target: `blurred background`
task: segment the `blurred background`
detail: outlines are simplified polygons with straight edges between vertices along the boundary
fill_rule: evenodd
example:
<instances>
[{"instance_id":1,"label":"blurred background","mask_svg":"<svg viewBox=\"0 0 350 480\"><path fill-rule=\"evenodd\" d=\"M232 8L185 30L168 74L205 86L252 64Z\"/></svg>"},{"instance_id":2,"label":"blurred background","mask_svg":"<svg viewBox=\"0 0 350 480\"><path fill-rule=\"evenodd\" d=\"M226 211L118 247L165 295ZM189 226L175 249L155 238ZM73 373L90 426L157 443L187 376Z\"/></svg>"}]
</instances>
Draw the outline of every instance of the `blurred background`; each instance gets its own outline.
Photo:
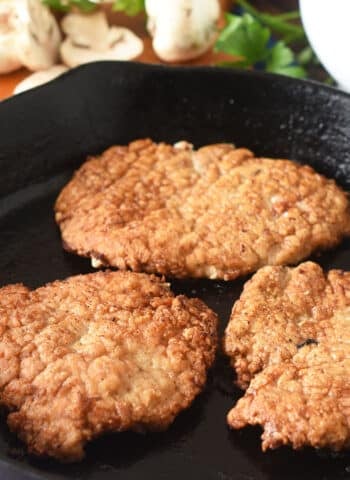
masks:
<instances>
[{"instance_id":1,"label":"blurred background","mask_svg":"<svg viewBox=\"0 0 350 480\"><path fill-rule=\"evenodd\" d=\"M334 57L332 51L324 54L320 45L327 35L316 13L330 3L313 0L235 0L112 0L105 2L97 0L0 0L0 100L44 83L83 63L102 60L113 60L136 61L174 65L207 65L265 71L300 78L308 78L336 86L336 79L346 90L348 82L338 78L333 67L328 65L328 57ZM343 5L349 5L349 0L332 0ZM326 50L331 41L327 40ZM343 66L346 60L340 60ZM326 14L328 20L328 6Z\"/></svg>"}]
</instances>

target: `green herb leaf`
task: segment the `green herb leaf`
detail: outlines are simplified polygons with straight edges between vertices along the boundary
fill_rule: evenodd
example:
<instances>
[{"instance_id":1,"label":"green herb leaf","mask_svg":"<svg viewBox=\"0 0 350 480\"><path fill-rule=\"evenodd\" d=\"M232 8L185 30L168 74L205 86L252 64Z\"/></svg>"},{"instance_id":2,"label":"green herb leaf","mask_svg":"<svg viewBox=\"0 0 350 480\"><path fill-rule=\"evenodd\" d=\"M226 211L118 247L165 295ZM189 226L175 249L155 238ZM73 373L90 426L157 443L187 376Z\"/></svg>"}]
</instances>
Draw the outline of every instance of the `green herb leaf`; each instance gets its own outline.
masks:
<instances>
[{"instance_id":1,"label":"green herb leaf","mask_svg":"<svg viewBox=\"0 0 350 480\"><path fill-rule=\"evenodd\" d=\"M72 7L76 7L85 12L89 12L94 10L98 5L104 3L108 3L101 0L42 0L42 2L51 8L57 10L65 12L69 11ZM113 9L117 11L121 11L129 15L135 15L145 10L145 0L114 0L113 5Z\"/></svg>"},{"instance_id":2,"label":"green herb leaf","mask_svg":"<svg viewBox=\"0 0 350 480\"><path fill-rule=\"evenodd\" d=\"M300 24L290 23L291 20L299 19L300 15L299 11L293 11L278 15L274 15L260 12L255 8L246 0L237 0L237 4L259 21L261 24L270 28L271 32L279 34L286 43L292 43L306 39L305 33L303 28Z\"/></svg>"},{"instance_id":3,"label":"green herb leaf","mask_svg":"<svg viewBox=\"0 0 350 480\"><path fill-rule=\"evenodd\" d=\"M298 78L306 78L307 74L304 68L300 66L294 65L296 66L291 66L278 68L272 73L274 73L291 77Z\"/></svg>"},{"instance_id":4,"label":"green herb leaf","mask_svg":"<svg viewBox=\"0 0 350 480\"><path fill-rule=\"evenodd\" d=\"M271 32L269 28L264 26L255 18L249 14L244 14L242 17L228 14L226 18L227 24L220 34L216 44L216 50L240 57L240 61L235 64L233 62L231 66L237 68L252 68L258 63L265 67L266 71L294 77L302 78L306 77L306 71L299 65L295 65L295 56L293 52L283 41L279 41L271 48L267 47L271 36Z\"/></svg>"},{"instance_id":5,"label":"green herb leaf","mask_svg":"<svg viewBox=\"0 0 350 480\"><path fill-rule=\"evenodd\" d=\"M282 41L278 41L270 50L268 59L266 63L266 69L271 72L273 72L277 69L290 65L294 60L294 55L291 49L285 45Z\"/></svg>"},{"instance_id":6,"label":"green herb leaf","mask_svg":"<svg viewBox=\"0 0 350 480\"><path fill-rule=\"evenodd\" d=\"M310 46L306 46L304 49L299 52L297 56L297 60L300 65L307 65L311 63L317 65L319 62L315 54Z\"/></svg>"},{"instance_id":7,"label":"green herb leaf","mask_svg":"<svg viewBox=\"0 0 350 480\"><path fill-rule=\"evenodd\" d=\"M271 48L269 52L269 56L266 63L266 69L268 72L280 74L298 78L306 78L306 72L301 66L295 65L291 65L295 60L294 52L281 41L279 41Z\"/></svg>"},{"instance_id":8,"label":"green herb leaf","mask_svg":"<svg viewBox=\"0 0 350 480\"><path fill-rule=\"evenodd\" d=\"M42 3L55 10L63 11L67 11L69 8L62 3L62 0L42 0Z\"/></svg>"},{"instance_id":9,"label":"green herb leaf","mask_svg":"<svg viewBox=\"0 0 350 480\"><path fill-rule=\"evenodd\" d=\"M115 0L113 5L113 9L118 11L122 11L128 15L133 16L145 11L145 0Z\"/></svg>"},{"instance_id":10,"label":"green herb leaf","mask_svg":"<svg viewBox=\"0 0 350 480\"><path fill-rule=\"evenodd\" d=\"M222 31L216 43L216 50L221 51L243 58L247 63L251 65L257 62L264 61L267 53L267 44L270 37L270 33L268 28L264 27L255 19L249 14L244 14L243 17L230 14L226 14L227 25Z\"/></svg>"},{"instance_id":11,"label":"green herb leaf","mask_svg":"<svg viewBox=\"0 0 350 480\"><path fill-rule=\"evenodd\" d=\"M85 12L90 12L94 10L97 6L95 2L88 0L42 0L42 2L51 8L57 10L65 12L69 11L72 7L76 7Z\"/></svg>"},{"instance_id":12,"label":"green herb leaf","mask_svg":"<svg viewBox=\"0 0 350 480\"><path fill-rule=\"evenodd\" d=\"M310 46L306 47L299 53L297 57L298 61L301 65L305 65L311 62L313 58L314 55L312 50Z\"/></svg>"}]
</instances>

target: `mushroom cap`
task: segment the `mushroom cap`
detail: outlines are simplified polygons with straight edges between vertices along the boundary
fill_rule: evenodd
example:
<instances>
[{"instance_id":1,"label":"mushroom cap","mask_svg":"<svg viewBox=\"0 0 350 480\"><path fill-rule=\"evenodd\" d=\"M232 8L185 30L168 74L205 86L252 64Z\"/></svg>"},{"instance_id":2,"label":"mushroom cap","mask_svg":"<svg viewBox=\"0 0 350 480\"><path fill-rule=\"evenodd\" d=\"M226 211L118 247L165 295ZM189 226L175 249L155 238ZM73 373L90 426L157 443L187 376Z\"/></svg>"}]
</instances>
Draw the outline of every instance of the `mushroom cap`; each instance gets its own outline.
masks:
<instances>
[{"instance_id":1,"label":"mushroom cap","mask_svg":"<svg viewBox=\"0 0 350 480\"><path fill-rule=\"evenodd\" d=\"M157 55L163 60L169 62L173 62L189 60L197 57L201 55L212 46L217 36L217 25L220 15L220 5L218 0L146 0L145 4L148 17L148 29L153 38L153 47Z\"/></svg>"},{"instance_id":2,"label":"mushroom cap","mask_svg":"<svg viewBox=\"0 0 350 480\"><path fill-rule=\"evenodd\" d=\"M61 34L57 23L54 17L46 6L41 3L41 0L26 0L27 4L29 20L26 25L26 27L20 34L18 42L19 46L19 59L24 66L33 71L48 69L57 62L59 53L59 46L61 42Z\"/></svg>"},{"instance_id":3,"label":"mushroom cap","mask_svg":"<svg viewBox=\"0 0 350 480\"><path fill-rule=\"evenodd\" d=\"M126 28L120 27L109 27L104 12L99 12L88 15L84 14L69 14L62 20L62 27L67 37L61 45L60 51L63 62L70 67L75 67L82 64L96 61L111 60L130 60L135 58L141 54L143 50L143 42L133 32Z\"/></svg>"},{"instance_id":4,"label":"mushroom cap","mask_svg":"<svg viewBox=\"0 0 350 480\"><path fill-rule=\"evenodd\" d=\"M55 63L57 59L61 37L58 25L54 17L48 8L39 0L0 0L0 73L9 72L21 67L23 65L32 70L46 69Z\"/></svg>"},{"instance_id":5,"label":"mushroom cap","mask_svg":"<svg viewBox=\"0 0 350 480\"><path fill-rule=\"evenodd\" d=\"M17 43L18 37L17 32L21 25L20 18L17 13L18 6L15 2L9 1L0 1L0 74L4 73L8 73L13 71L19 69L22 65L18 57L18 48Z\"/></svg>"},{"instance_id":6,"label":"mushroom cap","mask_svg":"<svg viewBox=\"0 0 350 480\"><path fill-rule=\"evenodd\" d=\"M44 84L56 78L69 70L65 65L54 65L54 66L46 70L36 72L32 74L17 85L13 93L16 94L21 93L28 90L33 88Z\"/></svg>"}]
</instances>

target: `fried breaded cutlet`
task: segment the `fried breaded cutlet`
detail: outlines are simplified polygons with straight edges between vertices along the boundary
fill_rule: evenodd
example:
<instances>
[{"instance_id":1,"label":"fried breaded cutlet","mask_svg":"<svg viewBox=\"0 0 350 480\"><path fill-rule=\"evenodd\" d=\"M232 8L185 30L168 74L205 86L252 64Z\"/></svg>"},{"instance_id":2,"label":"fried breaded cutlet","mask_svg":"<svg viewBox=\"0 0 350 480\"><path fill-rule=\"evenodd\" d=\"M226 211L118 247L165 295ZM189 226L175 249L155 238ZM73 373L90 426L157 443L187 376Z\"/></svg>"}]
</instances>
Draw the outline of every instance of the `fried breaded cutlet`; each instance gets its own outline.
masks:
<instances>
[{"instance_id":1,"label":"fried breaded cutlet","mask_svg":"<svg viewBox=\"0 0 350 480\"><path fill-rule=\"evenodd\" d=\"M245 286L242 296L235 305L225 334L224 347L238 376L238 384L244 388L248 387L244 395L229 413L227 419L231 428L241 428L247 425L261 425L264 429L262 446L263 450L289 444L294 448L306 446L330 448L336 450L350 447L350 272L334 270L326 274L316 263L306 262L295 268L279 267L264 267Z\"/></svg>"},{"instance_id":2,"label":"fried breaded cutlet","mask_svg":"<svg viewBox=\"0 0 350 480\"><path fill-rule=\"evenodd\" d=\"M217 316L199 300L173 295L167 284L157 277L128 272L99 272L94 274L77 276L52 283L33 291L20 284L6 286L0 289L0 402L10 410L8 425L26 443L30 452L38 455L51 456L63 461L76 461L84 456L84 443L105 432L132 430L162 430L168 427L180 411L188 407L205 384L207 370L213 362L217 340Z\"/></svg>"},{"instance_id":3,"label":"fried breaded cutlet","mask_svg":"<svg viewBox=\"0 0 350 480\"><path fill-rule=\"evenodd\" d=\"M265 265L296 264L315 250L333 247L346 235L350 234L350 211L347 196L334 182L316 173L311 167L284 160L257 158L249 150L226 144L209 145L196 151L185 141L173 146L140 139L127 146L113 146L98 157L90 158L77 172L59 196L55 206L56 220L60 227L65 248L82 256L90 257L94 266L105 265L178 277L204 277L229 280L256 270Z\"/></svg>"}]
</instances>

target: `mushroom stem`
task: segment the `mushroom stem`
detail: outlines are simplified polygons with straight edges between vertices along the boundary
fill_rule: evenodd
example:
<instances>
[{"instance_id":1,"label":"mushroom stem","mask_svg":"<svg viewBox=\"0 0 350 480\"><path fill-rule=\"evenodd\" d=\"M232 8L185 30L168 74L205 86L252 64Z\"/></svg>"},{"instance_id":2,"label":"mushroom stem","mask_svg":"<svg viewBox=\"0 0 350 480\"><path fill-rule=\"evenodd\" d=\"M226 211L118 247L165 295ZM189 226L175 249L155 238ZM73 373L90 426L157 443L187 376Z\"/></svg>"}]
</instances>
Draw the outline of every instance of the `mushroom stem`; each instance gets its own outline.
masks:
<instances>
[{"instance_id":1,"label":"mushroom stem","mask_svg":"<svg viewBox=\"0 0 350 480\"><path fill-rule=\"evenodd\" d=\"M125 28L115 26L111 27L108 24L105 12L101 11L90 14L70 13L62 20L62 29L67 36L61 47L61 56L64 63L70 67L74 67L84 63L102 60L130 60L139 56L143 50L143 42L132 32Z\"/></svg>"},{"instance_id":2,"label":"mushroom stem","mask_svg":"<svg viewBox=\"0 0 350 480\"><path fill-rule=\"evenodd\" d=\"M201 55L211 47L215 40L217 33L217 25L220 15L220 5L219 0L145 0L146 12L148 16L148 29L153 38L153 47L157 55L163 60L169 62L178 62L189 60L197 57Z\"/></svg>"}]
</instances>

